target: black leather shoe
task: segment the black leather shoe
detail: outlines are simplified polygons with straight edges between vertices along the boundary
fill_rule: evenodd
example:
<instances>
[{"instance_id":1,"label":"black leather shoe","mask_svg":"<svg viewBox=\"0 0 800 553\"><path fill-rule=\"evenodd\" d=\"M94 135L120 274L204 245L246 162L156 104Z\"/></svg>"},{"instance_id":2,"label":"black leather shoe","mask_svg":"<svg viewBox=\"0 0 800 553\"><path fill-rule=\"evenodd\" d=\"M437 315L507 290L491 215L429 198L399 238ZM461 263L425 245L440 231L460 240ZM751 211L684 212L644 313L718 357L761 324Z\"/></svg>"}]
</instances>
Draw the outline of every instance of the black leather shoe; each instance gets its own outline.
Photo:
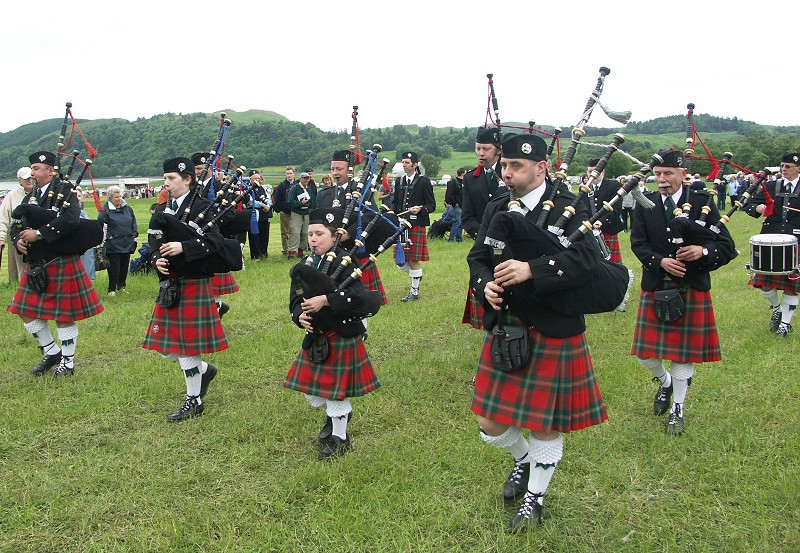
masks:
<instances>
[{"instance_id":1,"label":"black leather shoe","mask_svg":"<svg viewBox=\"0 0 800 553\"><path fill-rule=\"evenodd\" d=\"M419 300L419 294L417 293L411 293L411 292L406 296L402 298L401 297L401 302L405 302Z\"/></svg>"},{"instance_id":2,"label":"black leather shoe","mask_svg":"<svg viewBox=\"0 0 800 553\"><path fill-rule=\"evenodd\" d=\"M345 454L350 450L351 446L350 437L348 433L347 438L343 440L337 436L333 435L330 439L320 451L318 455L318 460L328 460Z\"/></svg>"},{"instance_id":3,"label":"black leather shoe","mask_svg":"<svg viewBox=\"0 0 800 553\"><path fill-rule=\"evenodd\" d=\"M51 355L45 354L42 360L38 365L31 369L32 375L40 376L44 374L51 368L57 365L61 362L62 356L61 350L57 354Z\"/></svg>"},{"instance_id":4,"label":"black leather shoe","mask_svg":"<svg viewBox=\"0 0 800 553\"><path fill-rule=\"evenodd\" d=\"M527 493L527 488L530 471L530 462L517 462L514 466L505 483L503 489L503 498L505 503L514 503L521 498Z\"/></svg>"},{"instance_id":5,"label":"black leather shoe","mask_svg":"<svg viewBox=\"0 0 800 553\"><path fill-rule=\"evenodd\" d=\"M783 338L787 338L787 336L793 329L791 325L786 323L781 323L775 332L776 336Z\"/></svg>"},{"instance_id":6,"label":"black leather shoe","mask_svg":"<svg viewBox=\"0 0 800 553\"><path fill-rule=\"evenodd\" d=\"M198 403L197 398L193 397L187 397L185 403L176 411L167 416L168 422L179 422L187 420L193 417L202 415L205 405L201 403Z\"/></svg>"},{"instance_id":7,"label":"black leather shoe","mask_svg":"<svg viewBox=\"0 0 800 553\"><path fill-rule=\"evenodd\" d=\"M684 433L685 426L683 413L680 404L676 404L674 413L670 413L666 426L665 431L673 436L678 436Z\"/></svg>"},{"instance_id":8,"label":"black leather shoe","mask_svg":"<svg viewBox=\"0 0 800 553\"><path fill-rule=\"evenodd\" d=\"M518 511L513 518L509 526L509 531L514 533L527 531L530 527L542 524L542 506L538 503L536 495L528 492L525 495Z\"/></svg>"},{"instance_id":9,"label":"black leather shoe","mask_svg":"<svg viewBox=\"0 0 800 553\"><path fill-rule=\"evenodd\" d=\"M215 377L217 373L218 369L214 366L208 362L206 372L202 375L201 382L201 386L199 394L199 398L204 398L207 392L209 384Z\"/></svg>"},{"instance_id":10,"label":"black leather shoe","mask_svg":"<svg viewBox=\"0 0 800 553\"><path fill-rule=\"evenodd\" d=\"M53 378L58 378L68 376L74 376L74 367L68 367L64 361L62 356L62 360L57 369L54 371Z\"/></svg>"},{"instance_id":11,"label":"black leather shoe","mask_svg":"<svg viewBox=\"0 0 800 553\"><path fill-rule=\"evenodd\" d=\"M672 383L666 388L662 386L658 378L654 377L653 381L659 383L659 388L654 399L654 414L660 416L667 412L671 406L671 399L673 391Z\"/></svg>"},{"instance_id":12,"label":"black leather shoe","mask_svg":"<svg viewBox=\"0 0 800 553\"><path fill-rule=\"evenodd\" d=\"M326 420L319 434L318 438L320 442L325 443L331 439L332 435L333 426L331 417L326 417ZM348 413L347 417L348 423L350 420L352 415L352 411Z\"/></svg>"},{"instance_id":13,"label":"black leather shoe","mask_svg":"<svg viewBox=\"0 0 800 553\"><path fill-rule=\"evenodd\" d=\"M221 301L219 306L218 309L218 314L220 318L221 319L230 309L230 305L223 301Z\"/></svg>"}]
</instances>

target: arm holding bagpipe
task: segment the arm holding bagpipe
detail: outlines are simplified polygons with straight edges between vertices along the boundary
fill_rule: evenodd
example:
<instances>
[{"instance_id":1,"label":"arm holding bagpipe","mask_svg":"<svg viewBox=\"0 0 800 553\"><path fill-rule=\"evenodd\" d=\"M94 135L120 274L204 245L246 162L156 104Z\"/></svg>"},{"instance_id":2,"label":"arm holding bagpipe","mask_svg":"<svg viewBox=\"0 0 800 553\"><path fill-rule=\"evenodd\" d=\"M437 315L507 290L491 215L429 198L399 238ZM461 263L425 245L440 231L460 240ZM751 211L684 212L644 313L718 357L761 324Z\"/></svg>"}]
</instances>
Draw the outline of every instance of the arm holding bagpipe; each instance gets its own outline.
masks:
<instances>
[{"instance_id":1,"label":"arm holding bagpipe","mask_svg":"<svg viewBox=\"0 0 800 553\"><path fill-rule=\"evenodd\" d=\"M744 210L748 215L757 219L762 215L768 216L766 211L768 205L774 201L771 195L767 198L769 194L766 188L768 180L772 173L766 168L759 172L756 179L742 196L743 202L740 200L736 202L734 207L738 206ZM760 210L758 206L764 206Z\"/></svg>"}]
</instances>

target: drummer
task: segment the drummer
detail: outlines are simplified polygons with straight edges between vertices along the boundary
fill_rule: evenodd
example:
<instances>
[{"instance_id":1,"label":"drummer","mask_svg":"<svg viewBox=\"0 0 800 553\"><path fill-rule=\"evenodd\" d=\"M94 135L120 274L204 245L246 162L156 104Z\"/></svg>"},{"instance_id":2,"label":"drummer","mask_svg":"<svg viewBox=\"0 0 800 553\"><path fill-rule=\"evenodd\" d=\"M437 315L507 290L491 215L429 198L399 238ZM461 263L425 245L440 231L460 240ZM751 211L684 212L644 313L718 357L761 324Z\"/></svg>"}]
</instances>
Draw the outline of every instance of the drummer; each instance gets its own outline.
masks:
<instances>
[{"instance_id":1,"label":"drummer","mask_svg":"<svg viewBox=\"0 0 800 553\"><path fill-rule=\"evenodd\" d=\"M797 183L800 179L800 154L796 152L783 155L780 166L782 178L763 184L744 206L744 210L753 217L758 218L763 214L765 218L761 230L761 234L783 234L793 236L797 239L800 235L800 188ZM797 309L800 286L800 279L790 278L791 274L763 274L755 272L748 284L758 288L769 303L772 309L769 327L778 336L784 338L792 331L791 321ZM783 291L782 298L779 298L778 290ZM798 260L795 256L794 263L796 269Z\"/></svg>"}]
</instances>

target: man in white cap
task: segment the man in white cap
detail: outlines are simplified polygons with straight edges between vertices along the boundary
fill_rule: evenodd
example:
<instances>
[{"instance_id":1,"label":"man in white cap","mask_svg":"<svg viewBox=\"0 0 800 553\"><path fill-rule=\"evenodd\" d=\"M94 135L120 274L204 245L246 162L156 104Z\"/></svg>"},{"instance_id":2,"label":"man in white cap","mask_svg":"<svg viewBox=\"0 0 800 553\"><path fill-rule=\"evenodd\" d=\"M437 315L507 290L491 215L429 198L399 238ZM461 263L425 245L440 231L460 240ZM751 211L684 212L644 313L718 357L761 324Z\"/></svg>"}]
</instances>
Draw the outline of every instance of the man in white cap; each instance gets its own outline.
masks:
<instances>
[{"instance_id":1,"label":"man in white cap","mask_svg":"<svg viewBox=\"0 0 800 553\"><path fill-rule=\"evenodd\" d=\"M20 187L12 189L7 195L0 206L0 264L2 264L2 254L5 248L11 221L11 214L14 208L18 206L26 195L32 190L34 183L32 176L31 168L27 166L20 168L17 172L17 179ZM17 251L15 247L8 248L8 263L9 281L12 283L19 282L21 273L25 266L22 255Z\"/></svg>"}]
</instances>

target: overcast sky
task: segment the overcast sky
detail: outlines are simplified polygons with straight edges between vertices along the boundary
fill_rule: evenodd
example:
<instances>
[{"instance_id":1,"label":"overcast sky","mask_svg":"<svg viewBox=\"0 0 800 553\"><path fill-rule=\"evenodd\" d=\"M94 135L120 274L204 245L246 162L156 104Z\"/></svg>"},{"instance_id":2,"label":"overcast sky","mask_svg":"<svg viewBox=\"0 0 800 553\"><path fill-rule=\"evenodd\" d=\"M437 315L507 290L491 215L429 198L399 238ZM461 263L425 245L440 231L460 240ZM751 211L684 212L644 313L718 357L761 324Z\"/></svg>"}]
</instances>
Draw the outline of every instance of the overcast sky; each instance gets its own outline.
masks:
<instances>
[{"instance_id":1,"label":"overcast sky","mask_svg":"<svg viewBox=\"0 0 800 553\"><path fill-rule=\"evenodd\" d=\"M296 121L310 122L324 130L350 129L352 105L358 105L361 128L406 124L464 127L485 123L488 73L493 73L501 121L534 121L540 125L575 125L604 65L611 68L601 100L614 110L632 110L634 122L686 112L686 103L695 102L697 112L773 125L799 125L797 48L780 46L779 35L788 35L796 45L796 14L784 1L745 2L537 1L460 1L348 2L319 0L192 2L163 0L59 2L42 0L30 3L15 1L3 6L5 24L0 34L5 72L0 132L8 132L24 124L63 116L65 101L73 102L73 114L80 119L119 117L131 120L166 113L272 110ZM597 110L588 126L614 126L613 122Z\"/></svg>"}]
</instances>

